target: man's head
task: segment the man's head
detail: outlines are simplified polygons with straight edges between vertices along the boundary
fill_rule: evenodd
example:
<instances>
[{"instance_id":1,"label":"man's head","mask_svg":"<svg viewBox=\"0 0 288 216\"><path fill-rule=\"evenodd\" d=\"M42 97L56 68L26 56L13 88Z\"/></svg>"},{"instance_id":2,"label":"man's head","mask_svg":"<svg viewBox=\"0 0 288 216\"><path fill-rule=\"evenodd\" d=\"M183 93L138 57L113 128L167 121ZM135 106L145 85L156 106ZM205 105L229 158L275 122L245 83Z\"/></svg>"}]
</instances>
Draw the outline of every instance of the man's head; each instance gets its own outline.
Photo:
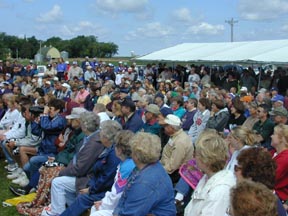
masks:
<instances>
[{"instance_id":1,"label":"man's head","mask_svg":"<svg viewBox=\"0 0 288 216\"><path fill-rule=\"evenodd\" d=\"M171 114L168 114L165 118L164 120L160 121L159 120L159 125L160 124L164 127L165 131L165 133L169 136L173 135L173 134L181 129L181 122L180 118L175 115Z\"/></svg>"},{"instance_id":2,"label":"man's head","mask_svg":"<svg viewBox=\"0 0 288 216\"><path fill-rule=\"evenodd\" d=\"M277 107L273 109L273 110L269 112L269 114L272 118L275 123L275 124L279 124L281 123L285 124L287 123L288 113L288 112L285 107L281 106L283 107Z\"/></svg>"},{"instance_id":3,"label":"man's head","mask_svg":"<svg viewBox=\"0 0 288 216\"><path fill-rule=\"evenodd\" d=\"M124 102L121 102L121 110L124 116L127 116L134 112L135 112L136 107L134 102L130 99L126 98L122 101Z\"/></svg>"}]
</instances>

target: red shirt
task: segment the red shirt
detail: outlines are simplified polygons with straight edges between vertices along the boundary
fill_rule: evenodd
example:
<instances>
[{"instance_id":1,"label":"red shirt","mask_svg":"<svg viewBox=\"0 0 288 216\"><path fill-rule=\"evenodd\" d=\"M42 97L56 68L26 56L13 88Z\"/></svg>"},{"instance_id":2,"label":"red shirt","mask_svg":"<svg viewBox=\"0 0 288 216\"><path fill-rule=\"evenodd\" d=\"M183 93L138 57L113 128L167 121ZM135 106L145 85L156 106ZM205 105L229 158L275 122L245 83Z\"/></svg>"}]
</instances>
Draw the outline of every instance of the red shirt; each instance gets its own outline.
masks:
<instances>
[{"instance_id":1,"label":"red shirt","mask_svg":"<svg viewBox=\"0 0 288 216\"><path fill-rule=\"evenodd\" d=\"M275 190L280 199L284 201L288 200L288 149L281 152L277 155L274 158L275 161L277 165L275 183Z\"/></svg>"}]
</instances>

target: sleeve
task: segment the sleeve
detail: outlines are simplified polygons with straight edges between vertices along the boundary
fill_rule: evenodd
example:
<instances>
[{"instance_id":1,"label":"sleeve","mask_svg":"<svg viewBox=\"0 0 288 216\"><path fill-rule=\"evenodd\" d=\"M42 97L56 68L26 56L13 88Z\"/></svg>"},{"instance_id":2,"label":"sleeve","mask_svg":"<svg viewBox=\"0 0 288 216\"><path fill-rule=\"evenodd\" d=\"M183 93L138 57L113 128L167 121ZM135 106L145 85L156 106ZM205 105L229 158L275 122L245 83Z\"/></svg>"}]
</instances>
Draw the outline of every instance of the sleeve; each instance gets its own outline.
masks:
<instances>
[{"instance_id":1,"label":"sleeve","mask_svg":"<svg viewBox=\"0 0 288 216\"><path fill-rule=\"evenodd\" d=\"M124 201L123 195L120 199L118 205L114 210L113 215L124 216L132 216L147 215L152 207L155 203L158 197L157 196L154 192L148 185L135 183L133 186L133 190L132 187L125 197L125 206L124 203L123 205Z\"/></svg>"},{"instance_id":2,"label":"sleeve","mask_svg":"<svg viewBox=\"0 0 288 216\"><path fill-rule=\"evenodd\" d=\"M41 127L44 131L46 133L51 133L55 132L59 133L60 130L61 132L66 125L66 122L64 118L60 117L54 117L58 119L54 119L50 120L51 119L47 116L41 116L40 123Z\"/></svg>"},{"instance_id":3,"label":"sleeve","mask_svg":"<svg viewBox=\"0 0 288 216\"><path fill-rule=\"evenodd\" d=\"M222 131L226 125L229 118L229 116L224 114L225 113L221 113L217 116L210 117L207 123L207 127L209 128L213 128L217 130L218 131Z\"/></svg>"},{"instance_id":4,"label":"sleeve","mask_svg":"<svg viewBox=\"0 0 288 216\"><path fill-rule=\"evenodd\" d=\"M25 118L20 114L17 121L12 127L10 130L3 134L6 136L6 139L10 139L14 138L15 139L19 139L25 137L25 133L26 129L25 124Z\"/></svg>"},{"instance_id":5,"label":"sleeve","mask_svg":"<svg viewBox=\"0 0 288 216\"><path fill-rule=\"evenodd\" d=\"M79 153L78 158L75 165L73 165L73 159L70 163L65 169L61 170L59 176L74 176L78 177L85 176L91 168L100 154L102 153L103 149L103 148L99 146L103 144L99 143L98 141L96 145L89 146L88 142L85 147L83 147ZM94 141L92 140L92 142L96 142Z\"/></svg>"},{"instance_id":6,"label":"sleeve","mask_svg":"<svg viewBox=\"0 0 288 216\"><path fill-rule=\"evenodd\" d=\"M97 175L97 178L94 178L95 181L93 182L94 184L89 187L89 193L95 194L103 191L103 189L107 187L107 182L111 181L111 179L115 179L112 177L114 177L116 172L117 166L119 163L119 159L118 161L115 155L114 157L110 155L109 158L106 159L107 162L106 167L105 167L101 170L101 174ZM111 185L110 186L111 188Z\"/></svg>"}]
</instances>

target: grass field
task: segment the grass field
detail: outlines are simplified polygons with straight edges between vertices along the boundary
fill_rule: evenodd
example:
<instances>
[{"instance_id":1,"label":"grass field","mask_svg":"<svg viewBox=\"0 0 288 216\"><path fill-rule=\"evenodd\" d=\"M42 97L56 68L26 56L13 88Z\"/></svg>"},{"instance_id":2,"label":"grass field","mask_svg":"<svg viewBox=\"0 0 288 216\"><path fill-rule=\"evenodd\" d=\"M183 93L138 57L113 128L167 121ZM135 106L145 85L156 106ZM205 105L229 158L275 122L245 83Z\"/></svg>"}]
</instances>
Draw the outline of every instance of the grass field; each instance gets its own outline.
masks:
<instances>
[{"instance_id":1,"label":"grass field","mask_svg":"<svg viewBox=\"0 0 288 216\"><path fill-rule=\"evenodd\" d=\"M4 207L2 206L2 202L7 199L15 197L16 196L12 194L9 189L10 182L11 181L6 178L7 173L5 169L4 168L7 164L5 163L3 158L1 158L0 161L0 202L1 200L0 207L0 215L3 216L15 216L19 215L15 207Z\"/></svg>"}]
</instances>

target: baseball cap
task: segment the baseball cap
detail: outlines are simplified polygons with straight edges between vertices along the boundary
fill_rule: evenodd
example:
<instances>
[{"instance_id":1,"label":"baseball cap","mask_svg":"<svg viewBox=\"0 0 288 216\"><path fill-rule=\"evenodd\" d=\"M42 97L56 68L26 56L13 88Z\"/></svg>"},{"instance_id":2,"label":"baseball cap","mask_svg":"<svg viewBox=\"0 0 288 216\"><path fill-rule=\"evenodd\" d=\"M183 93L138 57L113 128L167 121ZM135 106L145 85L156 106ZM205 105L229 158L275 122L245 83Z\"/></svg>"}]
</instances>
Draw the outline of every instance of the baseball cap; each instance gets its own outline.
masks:
<instances>
[{"instance_id":1,"label":"baseball cap","mask_svg":"<svg viewBox=\"0 0 288 216\"><path fill-rule=\"evenodd\" d=\"M276 95L273 97L272 97L271 101L274 102L282 102L283 104L284 100L284 97L281 95L278 94Z\"/></svg>"},{"instance_id":2,"label":"baseball cap","mask_svg":"<svg viewBox=\"0 0 288 216\"><path fill-rule=\"evenodd\" d=\"M155 104L150 104L146 107L146 111L154 114L159 115L160 113L159 107Z\"/></svg>"},{"instance_id":3,"label":"baseball cap","mask_svg":"<svg viewBox=\"0 0 288 216\"><path fill-rule=\"evenodd\" d=\"M288 112L286 108L284 107L276 107L275 109L269 112L270 115L275 116L284 116L288 117Z\"/></svg>"},{"instance_id":4,"label":"baseball cap","mask_svg":"<svg viewBox=\"0 0 288 216\"><path fill-rule=\"evenodd\" d=\"M165 118L161 124L166 124L174 126L181 126L181 122L180 118L173 114L168 114Z\"/></svg>"},{"instance_id":5,"label":"baseball cap","mask_svg":"<svg viewBox=\"0 0 288 216\"><path fill-rule=\"evenodd\" d=\"M70 85L66 83L64 83L63 82L62 87L69 88L70 88Z\"/></svg>"},{"instance_id":6,"label":"baseball cap","mask_svg":"<svg viewBox=\"0 0 288 216\"><path fill-rule=\"evenodd\" d=\"M79 119L81 114L85 112L86 111L87 111L85 108L81 107L75 107L74 109L73 107L71 114L66 116L66 119Z\"/></svg>"}]
</instances>

